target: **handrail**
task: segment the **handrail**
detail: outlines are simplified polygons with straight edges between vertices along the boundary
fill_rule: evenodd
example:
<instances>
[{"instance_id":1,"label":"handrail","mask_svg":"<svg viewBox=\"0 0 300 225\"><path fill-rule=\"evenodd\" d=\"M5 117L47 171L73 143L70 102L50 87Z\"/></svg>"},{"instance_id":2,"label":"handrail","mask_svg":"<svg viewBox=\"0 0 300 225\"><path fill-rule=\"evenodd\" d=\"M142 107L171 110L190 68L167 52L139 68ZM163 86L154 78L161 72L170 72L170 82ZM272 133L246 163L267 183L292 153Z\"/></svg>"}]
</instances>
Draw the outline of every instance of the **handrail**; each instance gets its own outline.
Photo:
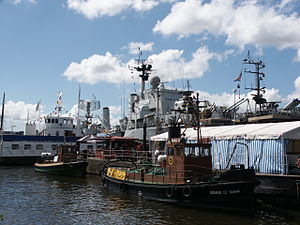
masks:
<instances>
[{"instance_id":1,"label":"handrail","mask_svg":"<svg viewBox=\"0 0 300 225\"><path fill-rule=\"evenodd\" d=\"M247 168L249 168L249 148L247 144L240 142L236 142L235 144L232 152L225 168L225 170L227 170L230 163L234 154L238 144L246 146L247 150L246 149L247 153Z\"/></svg>"}]
</instances>

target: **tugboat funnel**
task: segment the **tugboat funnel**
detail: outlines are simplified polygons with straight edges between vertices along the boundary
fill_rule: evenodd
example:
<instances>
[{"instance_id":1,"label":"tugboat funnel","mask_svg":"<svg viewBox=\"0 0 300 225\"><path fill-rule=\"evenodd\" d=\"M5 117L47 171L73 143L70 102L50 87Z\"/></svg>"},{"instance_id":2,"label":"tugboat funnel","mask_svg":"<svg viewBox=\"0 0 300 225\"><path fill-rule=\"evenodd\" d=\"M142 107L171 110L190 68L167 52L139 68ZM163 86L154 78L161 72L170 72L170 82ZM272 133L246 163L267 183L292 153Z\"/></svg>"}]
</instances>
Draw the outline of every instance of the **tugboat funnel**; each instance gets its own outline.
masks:
<instances>
[{"instance_id":1,"label":"tugboat funnel","mask_svg":"<svg viewBox=\"0 0 300 225\"><path fill-rule=\"evenodd\" d=\"M181 136L181 131L180 126L169 126L168 129L168 135L169 139L176 138L180 138Z\"/></svg>"}]
</instances>

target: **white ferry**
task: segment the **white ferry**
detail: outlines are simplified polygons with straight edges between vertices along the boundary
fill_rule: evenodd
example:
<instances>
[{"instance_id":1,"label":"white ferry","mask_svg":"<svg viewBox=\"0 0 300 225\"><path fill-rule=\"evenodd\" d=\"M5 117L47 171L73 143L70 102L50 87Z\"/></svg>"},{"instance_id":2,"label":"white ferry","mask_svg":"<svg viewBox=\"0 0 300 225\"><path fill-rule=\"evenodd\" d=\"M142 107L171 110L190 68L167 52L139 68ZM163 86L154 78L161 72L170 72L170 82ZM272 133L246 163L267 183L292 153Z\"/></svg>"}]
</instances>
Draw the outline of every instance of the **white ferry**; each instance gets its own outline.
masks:
<instances>
[{"instance_id":1,"label":"white ferry","mask_svg":"<svg viewBox=\"0 0 300 225\"><path fill-rule=\"evenodd\" d=\"M26 164L34 164L40 157L42 153L56 154L58 146L64 144L76 144L77 139L82 136L77 129L73 123L73 117L66 117L55 115L49 115L45 117L45 128L39 135L36 129L36 124L26 123L24 135L10 134L0 134L0 165L7 165L11 164L15 165Z\"/></svg>"}]
</instances>

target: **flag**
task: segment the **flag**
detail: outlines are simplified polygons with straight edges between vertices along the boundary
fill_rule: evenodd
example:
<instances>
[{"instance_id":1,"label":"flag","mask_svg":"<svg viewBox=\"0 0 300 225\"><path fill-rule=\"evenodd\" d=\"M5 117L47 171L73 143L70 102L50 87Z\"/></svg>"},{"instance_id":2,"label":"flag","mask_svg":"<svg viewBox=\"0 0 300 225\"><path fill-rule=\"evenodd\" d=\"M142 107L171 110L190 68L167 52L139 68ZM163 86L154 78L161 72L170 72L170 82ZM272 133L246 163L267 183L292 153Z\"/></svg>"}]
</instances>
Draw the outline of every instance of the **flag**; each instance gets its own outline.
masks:
<instances>
[{"instance_id":1,"label":"flag","mask_svg":"<svg viewBox=\"0 0 300 225\"><path fill-rule=\"evenodd\" d=\"M57 105L61 105L61 101L63 93L61 91L58 95L57 101Z\"/></svg>"},{"instance_id":2,"label":"flag","mask_svg":"<svg viewBox=\"0 0 300 225\"><path fill-rule=\"evenodd\" d=\"M36 111L38 111L40 106L41 100L41 98L37 103L36 107Z\"/></svg>"},{"instance_id":3,"label":"flag","mask_svg":"<svg viewBox=\"0 0 300 225\"><path fill-rule=\"evenodd\" d=\"M239 81L241 80L242 76L242 70L239 75L235 78L234 82Z\"/></svg>"}]
</instances>

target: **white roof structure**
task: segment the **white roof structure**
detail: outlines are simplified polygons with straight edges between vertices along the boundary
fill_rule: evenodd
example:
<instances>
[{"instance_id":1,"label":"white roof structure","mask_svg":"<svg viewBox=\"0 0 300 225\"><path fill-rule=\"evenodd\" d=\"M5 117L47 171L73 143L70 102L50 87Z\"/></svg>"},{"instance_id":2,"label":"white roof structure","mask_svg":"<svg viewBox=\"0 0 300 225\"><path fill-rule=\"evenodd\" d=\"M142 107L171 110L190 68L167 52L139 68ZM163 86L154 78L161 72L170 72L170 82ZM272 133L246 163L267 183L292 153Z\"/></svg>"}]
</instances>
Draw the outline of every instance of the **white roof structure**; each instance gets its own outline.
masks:
<instances>
[{"instance_id":1,"label":"white roof structure","mask_svg":"<svg viewBox=\"0 0 300 225\"><path fill-rule=\"evenodd\" d=\"M291 122L269 123L256 124L234 125L205 127L201 127L200 131L203 138L218 139L280 139L300 139L300 120L295 122ZM185 132L187 140L197 140L197 130L192 128L188 128ZM151 141L163 141L167 140L168 136L168 132L151 137ZM181 133L185 130L181 129Z\"/></svg>"}]
</instances>

